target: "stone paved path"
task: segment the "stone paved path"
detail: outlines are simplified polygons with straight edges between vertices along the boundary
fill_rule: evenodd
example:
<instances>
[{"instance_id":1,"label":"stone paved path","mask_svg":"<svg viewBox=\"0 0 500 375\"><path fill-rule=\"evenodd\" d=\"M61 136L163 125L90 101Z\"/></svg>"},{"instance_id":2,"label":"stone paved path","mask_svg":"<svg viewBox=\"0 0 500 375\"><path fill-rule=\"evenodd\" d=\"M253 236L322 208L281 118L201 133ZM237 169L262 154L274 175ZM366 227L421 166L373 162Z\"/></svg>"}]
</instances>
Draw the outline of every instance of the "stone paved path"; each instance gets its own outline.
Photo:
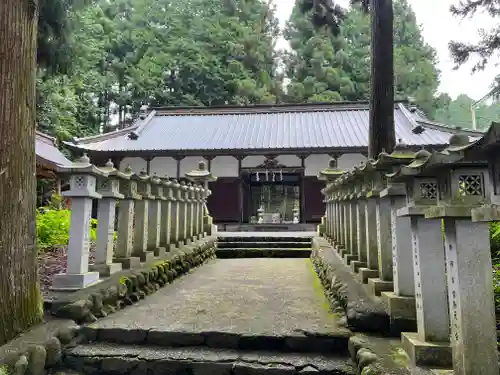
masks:
<instances>
[{"instance_id":1,"label":"stone paved path","mask_svg":"<svg viewBox=\"0 0 500 375\"><path fill-rule=\"evenodd\" d=\"M315 333L330 335L344 330L337 327L337 317L330 312L320 284L309 259L219 259L207 264L169 285L135 305L111 315L91 325L97 329L116 328L181 332L223 332L239 334L288 335Z\"/></svg>"}]
</instances>

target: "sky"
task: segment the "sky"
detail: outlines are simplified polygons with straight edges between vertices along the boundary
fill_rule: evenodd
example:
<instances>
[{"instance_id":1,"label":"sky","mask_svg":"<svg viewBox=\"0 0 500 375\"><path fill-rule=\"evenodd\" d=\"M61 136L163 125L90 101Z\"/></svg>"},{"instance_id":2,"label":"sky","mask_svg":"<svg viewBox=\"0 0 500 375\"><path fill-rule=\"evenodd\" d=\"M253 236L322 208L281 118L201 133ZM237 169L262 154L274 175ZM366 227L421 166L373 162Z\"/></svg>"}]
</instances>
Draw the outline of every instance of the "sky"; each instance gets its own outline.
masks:
<instances>
[{"instance_id":1,"label":"sky","mask_svg":"<svg viewBox=\"0 0 500 375\"><path fill-rule=\"evenodd\" d=\"M449 10L451 5L458 4L459 0L408 0L417 16L417 20L421 27L424 40L437 50L438 60L438 68L441 72L439 91L448 93L452 98L456 98L459 94L464 93L476 100L480 99L490 91L490 86L495 76L500 73L500 66L496 66L500 59L493 59L483 72L471 73L472 62L464 65L457 70L454 70L454 65L449 53L448 44L450 40L458 40L464 42L472 42L477 41L479 28L489 29L495 25L495 21L485 14L477 14L471 19L463 19L452 16ZM290 16L295 0L273 0L277 8L277 16L282 27ZM283 39L278 42L278 48L287 48L288 43ZM349 2L346 0L339 0L340 4Z\"/></svg>"}]
</instances>

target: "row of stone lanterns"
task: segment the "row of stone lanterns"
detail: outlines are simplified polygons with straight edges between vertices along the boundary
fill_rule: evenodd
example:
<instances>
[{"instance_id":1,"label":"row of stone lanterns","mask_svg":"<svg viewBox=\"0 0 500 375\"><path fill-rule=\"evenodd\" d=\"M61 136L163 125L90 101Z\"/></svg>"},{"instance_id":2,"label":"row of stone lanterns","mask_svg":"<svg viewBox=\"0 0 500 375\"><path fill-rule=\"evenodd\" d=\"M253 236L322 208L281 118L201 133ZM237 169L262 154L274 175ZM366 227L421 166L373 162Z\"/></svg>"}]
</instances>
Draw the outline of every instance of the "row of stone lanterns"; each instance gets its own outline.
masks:
<instances>
[{"instance_id":1,"label":"row of stone lanterns","mask_svg":"<svg viewBox=\"0 0 500 375\"><path fill-rule=\"evenodd\" d=\"M71 199L71 222L69 238L67 262L67 272L53 277L53 290L77 290L97 282L101 279L123 269L134 268L157 259L162 259L167 251L198 240L206 236L205 202L210 193L207 182L215 178L209 173L203 173L204 166L201 161L199 170L186 174L196 184L180 182L174 179L152 177L143 172L135 174L128 168L123 172L116 169L110 160L104 167L97 167L91 164L89 158L85 155L70 166L60 168L59 173L68 175L70 180L70 190L62 194ZM94 199L98 199L95 263L89 267L90 234L91 226L92 203ZM115 222L117 218L116 241L115 238ZM198 184L205 181L205 186Z\"/></svg>"},{"instance_id":2,"label":"row of stone lanterns","mask_svg":"<svg viewBox=\"0 0 500 375\"><path fill-rule=\"evenodd\" d=\"M455 375L498 375L497 346L489 230L488 221L500 220L500 189L498 172L500 164L500 124L494 124L482 139L472 142L461 136L452 137L449 148L442 152L395 152L390 155L383 152L376 161L370 160L348 172L337 170L334 163L322 172L322 178L328 182L324 190L326 209L323 234L332 241L339 254L358 276L358 281L367 284L374 296L382 296L391 320L391 326L402 333L402 345L415 366L452 367Z\"/></svg>"}]
</instances>

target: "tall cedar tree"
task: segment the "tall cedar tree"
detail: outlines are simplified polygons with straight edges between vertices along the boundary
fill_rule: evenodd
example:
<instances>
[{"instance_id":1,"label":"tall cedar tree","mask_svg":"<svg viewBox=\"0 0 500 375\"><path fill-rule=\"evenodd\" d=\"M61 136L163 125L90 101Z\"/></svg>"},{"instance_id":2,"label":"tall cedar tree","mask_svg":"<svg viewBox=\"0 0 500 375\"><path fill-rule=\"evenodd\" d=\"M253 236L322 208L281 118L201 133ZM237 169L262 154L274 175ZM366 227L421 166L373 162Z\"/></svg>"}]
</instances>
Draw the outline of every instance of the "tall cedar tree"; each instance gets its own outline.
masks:
<instances>
[{"instance_id":1,"label":"tall cedar tree","mask_svg":"<svg viewBox=\"0 0 500 375\"><path fill-rule=\"evenodd\" d=\"M368 99L370 88L370 18L358 6L354 6L346 12L341 26L339 35L335 36L323 29L315 30L310 21L299 9L299 5L297 1L284 32L285 37L290 43L292 52L286 54L285 62L286 70L290 83L287 87L286 101L291 102L335 101L342 100L355 101ZM432 116L434 111L434 97L439 83L435 50L424 42L414 12L406 0L394 0L394 7L394 97L399 100L413 98L416 104L428 115Z\"/></svg>"},{"instance_id":2,"label":"tall cedar tree","mask_svg":"<svg viewBox=\"0 0 500 375\"><path fill-rule=\"evenodd\" d=\"M372 29L371 46L371 62L370 109L369 144L368 151L370 158L376 158L381 151L392 152L395 144L394 109L394 68L393 45L393 15L392 0L351 0L351 4L357 4L370 11ZM342 9L331 0L302 0L302 11L310 15L312 24L318 28L327 28L333 35L338 35L340 31L340 24L344 17Z\"/></svg>"},{"instance_id":3,"label":"tall cedar tree","mask_svg":"<svg viewBox=\"0 0 500 375\"><path fill-rule=\"evenodd\" d=\"M25 0L1 0L0 5L0 216L5 219L0 221L0 345L42 320L41 297L37 281L36 250L35 243L36 235L35 212L35 90L37 23L38 13L34 2Z\"/></svg>"}]
</instances>

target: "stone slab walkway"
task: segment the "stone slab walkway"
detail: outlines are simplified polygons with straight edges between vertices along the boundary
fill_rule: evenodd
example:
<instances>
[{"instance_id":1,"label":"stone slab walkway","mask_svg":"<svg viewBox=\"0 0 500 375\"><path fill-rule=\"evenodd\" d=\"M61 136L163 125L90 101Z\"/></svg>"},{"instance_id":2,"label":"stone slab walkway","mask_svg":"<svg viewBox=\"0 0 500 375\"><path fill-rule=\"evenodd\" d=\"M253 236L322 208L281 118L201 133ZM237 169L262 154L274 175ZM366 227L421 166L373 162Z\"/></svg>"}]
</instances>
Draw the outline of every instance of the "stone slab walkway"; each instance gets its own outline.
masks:
<instances>
[{"instance_id":1,"label":"stone slab walkway","mask_svg":"<svg viewBox=\"0 0 500 375\"><path fill-rule=\"evenodd\" d=\"M90 326L98 331L108 329L183 332L195 333L216 332L245 335L293 336L297 335L316 336L345 335L345 330L337 326L337 316L330 311L319 280L314 272L310 259L217 259L169 285L135 305L120 311L96 322Z\"/></svg>"}]
</instances>

